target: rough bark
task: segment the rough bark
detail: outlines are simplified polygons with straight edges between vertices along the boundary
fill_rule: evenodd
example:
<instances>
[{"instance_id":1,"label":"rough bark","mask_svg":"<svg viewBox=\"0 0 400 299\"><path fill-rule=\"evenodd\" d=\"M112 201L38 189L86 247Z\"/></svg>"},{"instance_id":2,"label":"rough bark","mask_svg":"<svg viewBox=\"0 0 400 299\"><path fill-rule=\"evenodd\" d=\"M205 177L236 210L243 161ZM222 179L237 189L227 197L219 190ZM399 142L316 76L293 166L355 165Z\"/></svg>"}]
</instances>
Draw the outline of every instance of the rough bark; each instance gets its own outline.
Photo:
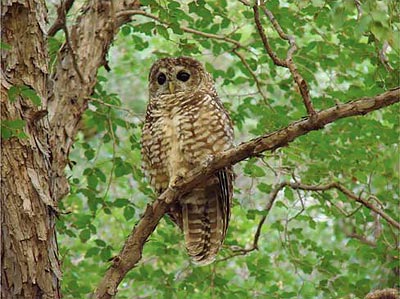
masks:
<instances>
[{"instance_id":1,"label":"rough bark","mask_svg":"<svg viewBox=\"0 0 400 299\"><path fill-rule=\"evenodd\" d=\"M73 143L81 117L87 106L87 99L93 91L98 68L106 63L105 56L119 26L130 19L126 16L116 17L116 13L126 9L135 9L139 7L138 1L90 1L82 8L82 13L70 29L63 25L66 41L58 54L56 66L53 74L49 75L48 62L46 25L47 11L43 0L18 1L14 0L4 0L1 4L2 28L2 41L12 47L10 51L3 50L1 56L1 120L22 119L26 121L25 131L29 138L2 140L1 167L1 219L2 223L1 236L2 244L1 251L1 298L60 298L59 283L61 275L55 229L55 220L58 202L68 191L68 183L64 174L70 148ZM7 91L12 86L29 86L38 94L42 102L41 107L35 107L31 102L19 97L13 103L7 98Z\"/></svg>"},{"instance_id":2,"label":"rough bark","mask_svg":"<svg viewBox=\"0 0 400 299\"><path fill-rule=\"evenodd\" d=\"M41 108L36 107L29 101L19 98L12 104L7 97L7 89L12 85L25 85L33 88L42 100L44 108L47 103L47 84L48 70L47 65L48 57L46 41L44 35L46 12L44 2L31 0L21 4L12 1L2 2L2 41L10 45L12 50L2 51L1 64L2 69L1 100L1 120L25 119L26 123L25 131L29 137L25 139L16 139L2 140L1 169L1 237L2 245L1 298L59 298L59 283L61 276L55 230L55 218L56 200L50 188L51 174L51 157L48 139L49 128L47 118L39 118Z\"/></svg>"}]
</instances>

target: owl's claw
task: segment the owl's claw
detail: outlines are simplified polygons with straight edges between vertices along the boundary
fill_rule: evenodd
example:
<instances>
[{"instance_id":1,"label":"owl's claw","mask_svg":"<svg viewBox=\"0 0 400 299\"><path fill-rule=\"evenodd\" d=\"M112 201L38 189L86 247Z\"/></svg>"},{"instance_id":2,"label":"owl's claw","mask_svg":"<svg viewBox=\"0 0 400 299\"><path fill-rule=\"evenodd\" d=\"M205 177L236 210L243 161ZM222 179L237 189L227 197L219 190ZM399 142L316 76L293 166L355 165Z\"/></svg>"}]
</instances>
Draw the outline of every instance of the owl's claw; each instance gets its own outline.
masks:
<instances>
[{"instance_id":1,"label":"owl's claw","mask_svg":"<svg viewBox=\"0 0 400 299\"><path fill-rule=\"evenodd\" d=\"M178 181L183 179L183 176L178 175L171 179L171 180L166 191L161 195L159 199L164 201L168 204L172 203L174 199L174 196L172 196L176 193L177 189L176 186L178 182Z\"/></svg>"},{"instance_id":2,"label":"owl's claw","mask_svg":"<svg viewBox=\"0 0 400 299\"><path fill-rule=\"evenodd\" d=\"M169 204L173 202L174 197L172 196L171 195L171 191L174 195L175 191L173 188L169 187L168 187L166 191L159 197L159 200L163 201L167 204Z\"/></svg>"}]
</instances>

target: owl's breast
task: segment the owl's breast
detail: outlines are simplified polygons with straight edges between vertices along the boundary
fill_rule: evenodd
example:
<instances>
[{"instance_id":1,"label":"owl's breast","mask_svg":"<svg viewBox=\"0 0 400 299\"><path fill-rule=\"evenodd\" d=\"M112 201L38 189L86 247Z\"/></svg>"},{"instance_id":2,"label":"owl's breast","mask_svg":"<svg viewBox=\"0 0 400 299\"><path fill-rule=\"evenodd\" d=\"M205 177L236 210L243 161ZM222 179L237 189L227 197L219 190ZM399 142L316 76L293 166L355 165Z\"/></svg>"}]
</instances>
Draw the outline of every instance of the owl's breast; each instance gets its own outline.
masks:
<instances>
[{"instance_id":1,"label":"owl's breast","mask_svg":"<svg viewBox=\"0 0 400 299\"><path fill-rule=\"evenodd\" d=\"M181 125L183 120L183 115L179 113L179 106L177 106L172 108L164 114L163 121L163 131L165 139L165 148L167 152L167 159L166 163L169 175L170 180L174 180L178 176L184 176L188 170L188 164L185 158L181 135L182 133Z\"/></svg>"}]
</instances>

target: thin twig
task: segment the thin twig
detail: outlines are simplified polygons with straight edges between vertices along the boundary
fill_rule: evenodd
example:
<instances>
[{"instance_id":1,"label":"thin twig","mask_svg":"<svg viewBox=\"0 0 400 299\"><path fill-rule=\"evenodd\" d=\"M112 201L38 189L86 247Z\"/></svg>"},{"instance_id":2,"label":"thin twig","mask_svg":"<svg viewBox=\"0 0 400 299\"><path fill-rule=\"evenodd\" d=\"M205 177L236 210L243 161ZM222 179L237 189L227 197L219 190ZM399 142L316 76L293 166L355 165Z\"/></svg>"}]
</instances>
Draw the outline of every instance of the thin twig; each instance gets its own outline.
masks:
<instances>
[{"instance_id":1,"label":"thin twig","mask_svg":"<svg viewBox=\"0 0 400 299\"><path fill-rule=\"evenodd\" d=\"M85 99L90 101L97 102L102 105L107 107L126 112L130 115L139 118L139 116L134 112L130 109L122 106L118 106L113 104L107 103L97 98L90 97L86 97Z\"/></svg>"},{"instance_id":2,"label":"thin twig","mask_svg":"<svg viewBox=\"0 0 400 299\"><path fill-rule=\"evenodd\" d=\"M59 14L58 18L62 21L60 25L63 30L65 34L65 36L66 44L70 52L70 53L72 60L73 66L76 72L77 73L81 83L85 84L85 81L77 63L76 54L72 46L66 21L66 16L67 12L65 7L64 2L61 2L61 6L60 4L61 10L60 9Z\"/></svg>"},{"instance_id":3,"label":"thin twig","mask_svg":"<svg viewBox=\"0 0 400 299\"><path fill-rule=\"evenodd\" d=\"M74 2L74 0L67 0L65 1L66 2L62 1L61 2L57 9L57 18L53 24L49 29L48 32L48 36L54 36L59 30L63 29L63 25L65 22L65 17L68 12L72 6Z\"/></svg>"},{"instance_id":4,"label":"thin twig","mask_svg":"<svg viewBox=\"0 0 400 299\"><path fill-rule=\"evenodd\" d=\"M105 202L113 180L113 177L116 165L116 139L114 133L112 124L111 117L108 117L109 134L111 135L112 141L112 160L111 158L112 164L109 180L107 184L106 189L103 196L103 200L101 201Z\"/></svg>"},{"instance_id":5,"label":"thin twig","mask_svg":"<svg viewBox=\"0 0 400 299\"><path fill-rule=\"evenodd\" d=\"M250 6L250 3L246 0L237 0L246 6Z\"/></svg>"},{"instance_id":6,"label":"thin twig","mask_svg":"<svg viewBox=\"0 0 400 299\"><path fill-rule=\"evenodd\" d=\"M360 203L376 213L386 220L391 225L400 230L400 223L397 222L384 212L364 199L356 195L339 183L335 182L323 185L307 185L295 182L296 183L288 182L282 182L275 187L270 194L266 207L263 211L266 213L260 220L255 233L252 244L249 248L232 248L233 254L216 261L221 262L240 255L245 255L255 250L258 250L258 244L262 228L265 222L266 218L274 203L279 192L285 187L289 187L295 190L316 191L326 191L332 189L336 189L340 191L349 198L354 200ZM376 246L375 242L368 240L364 237L350 232L347 237L355 238L370 246ZM288 222L295 217L291 217L287 222ZM304 205L301 209L304 210Z\"/></svg>"},{"instance_id":7,"label":"thin twig","mask_svg":"<svg viewBox=\"0 0 400 299\"><path fill-rule=\"evenodd\" d=\"M207 33L183 26L178 27L185 32L191 33L194 34L208 38L225 41L230 43L234 45L238 48L245 48L242 44L235 40L223 35L218 35L210 33ZM118 17L122 16L126 16L141 15L152 19L168 27L170 27L170 23L166 21L162 20L158 17L154 15L141 10L125 10L117 13L116 16Z\"/></svg>"},{"instance_id":8,"label":"thin twig","mask_svg":"<svg viewBox=\"0 0 400 299\"><path fill-rule=\"evenodd\" d=\"M269 212L272 208L273 204L275 201L278 194L287 184L286 182L282 182L275 187L270 194L266 205L263 211L266 213L260 220L255 233L252 244L249 248L232 248L233 253L230 255L226 257L220 259L215 262L220 262L225 261L234 257L241 255L245 255L255 250L258 250L258 244L261 233L261 230L266 220L267 216Z\"/></svg>"},{"instance_id":9,"label":"thin twig","mask_svg":"<svg viewBox=\"0 0 400 299\"><path fill-rule=\"evenodd\" d=\"M361 5L361 1L359 0L354 0L354 3L356 7L357 11L357 20L360 20L362 16L363 12Z\"/></svg>"},{"instance_id":10,"label":"thin twig","mask_svg":"<svg viewBox=\"0 0 400 299\"><path fill-rule=\"evenodd\" d=\"M250 66L245 59L244 56L235 49L232 52L239 58L245 67L249 72L253 78L256 84L257 89L263 98L265 104L272 109L272 108L268 102L268 98L264 92L261 86L261 82L259 81L257 76L251 68Z\"/></svg>"},{"instance_id":11,"label":"thin twig","mask_svg":"<svg viewBox=\"0 0 400 299\"><path fill-rule=\"evenodd\" d=\"M272 12L267 9L264 5L260 6L265 14L268 18L279 35L284 40L288 41L290 47L287 52L287 55L285 60L280 59L277 55L272 49L267 38L260 20L258 4L253 5L254 17L257 29L262 40L266 51L273 61L275 65L281 66L289 69L292 75L294 80L298 87L308 114L308 115L312 116L316 114L311 101L308 85L304 79L299 72L293 60L293 54L297 51L297 47L294 36L286 34L282 29Z\"/></svg>"},{"instance_id":12,"label":"thin twig","mask_svg":"<svg viewBox=\"0 0 400 299\"><path fill-rule=\"evenodd\" d=\"M267 38L260 20L258 5L254 5L253 8L254 14L254 18L256 25L258 31L264 45L264 47L270 57L273 61L275 65L284 67L288 68L285 60L280 59L277 55L272 49Z\"/></svg>"},{"instance_id":13,"label":"thin twig","mask_svg":"<svg viewBox=\"0 0 400 299\"><path fill-rule=\"evenodd\" d=\"M381 50L379 50L379 55L378 55L381 62L384 66L388 72L390 72L394 71L394 69L389 62L389 60L387 56L386 55L387 51L389 47L389 45L387 41L384 41L383 45Z\"/></svg>"},{"instance_id":14,"label":"thin twig","mask_svg":"<svg viewBox=\"0 0 400 299\"><path fill-rule=\"evenodd\" d=\"M391 225L399 230L400 230L400 223L395 220L391 217L385 212L378 207L374 205L369 201L355 194L344 186L337 182L333 182L323 185L317 185L315 186L311 185L307 185L299 183L290 183L290 187L293 189L298 189L312 191L325 191L331 189L337 189L349 198L359 203L378 214L383 218Z\"/></svg>"},{"instance_id":15,"label":"thin twig","mask_svg":"<svg viewBox=\"0 0 400 299\"><path fill-rule=\"evenodd\" d=\"M350 238L353 238L358 240L362 243L372 247L376 247L376 242L368 239L365 236L357 234L358 233L353 232L351 233L346 233L346 236Z\"/></svg>"}]
</instances>

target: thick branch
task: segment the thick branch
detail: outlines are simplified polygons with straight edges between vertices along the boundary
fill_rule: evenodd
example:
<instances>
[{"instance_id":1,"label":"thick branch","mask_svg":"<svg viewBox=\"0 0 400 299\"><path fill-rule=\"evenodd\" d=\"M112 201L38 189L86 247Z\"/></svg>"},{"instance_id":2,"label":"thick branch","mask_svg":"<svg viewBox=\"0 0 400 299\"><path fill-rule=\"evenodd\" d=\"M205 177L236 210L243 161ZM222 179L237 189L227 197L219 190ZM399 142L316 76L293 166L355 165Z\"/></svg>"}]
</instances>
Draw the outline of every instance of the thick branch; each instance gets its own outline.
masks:
<instances>
[{"instance_id":1,"label":"thick branch","mask_svg":"<svg viewBox=\"0 0 400 299\"><path fill-rule=\"evenodd\" d=\"M399 102L400 98L400 87L371 98L364 98L351 102L343 104L318 112L314 117L305 119L291 124L285 128L275 132L257 138L215 156L215 158L207 165L194 170L187 176L176 181L172 189L168 189L150 206L148 206L143 216L127 239L123 248L118 256L113 260L113 264L107 271L95 293L96 298L109 298L116 293L117 287L127 272L135 266L141 258L141 255L144 243L154 230L168 208L166 201L171 202L181 194L200 183L217 170L229 165L232 165L250 157L255 156L264 151L273 150L286 145L302 135L306 134L311 131L321 129L327 124L342 118L359 115L363 115L373 111L393 104Z\"/></svg>"},{"instance_id":2,"label":"thick branch","mask_svg":"<svg viewBox=\"0 0 400 299\"><path fill-rule=\"evenodd\" d=\"M95 85L99 67L106 64L106 54L119 27L124 23L129 21L129 17L124 16L116 17L117 12L124 10L136 9L140 6L138 0L115 1L103 1L91 0L85 2L81 15L72 22L73 25L68 28L65 22L65 17L69 5L72 5L72 1L65 1L58 10L58 25L50 33L55 33L56 29L64 29L66 36L66 42L59 51L54 72L48 82L49 98L47 108L51 131L50 138L52 165L52 173L51 191L55 198L60 199L68 192L68 183L63 172L68 160L69 151L74 141L82 114L87 108L88 98L92 93Z\"/></svg>"}]
</instances>

